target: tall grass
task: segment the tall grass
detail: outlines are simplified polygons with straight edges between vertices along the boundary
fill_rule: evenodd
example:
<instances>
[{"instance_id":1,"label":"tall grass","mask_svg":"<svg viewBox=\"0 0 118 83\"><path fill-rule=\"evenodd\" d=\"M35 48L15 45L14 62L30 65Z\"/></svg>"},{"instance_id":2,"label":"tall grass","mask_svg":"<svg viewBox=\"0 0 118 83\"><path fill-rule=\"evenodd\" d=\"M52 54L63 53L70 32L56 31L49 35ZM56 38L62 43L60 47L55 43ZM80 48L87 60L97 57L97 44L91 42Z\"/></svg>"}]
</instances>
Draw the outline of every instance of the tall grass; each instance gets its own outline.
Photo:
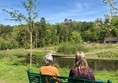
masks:
<instances>
[{"instance_id":1,"label":"tall grass","mask_svg":"<svg viewBox=\"0 0 118 83\"><path fill-rule=\"evenodd\" d=\"M65 43L61 46L58 48L58 52L60 53L69 54L73 54L77 51L81 51L88 52L89 50L86 46L82 44L78 44L69 42L70 43Z\"/></svg>"}]
</instances>

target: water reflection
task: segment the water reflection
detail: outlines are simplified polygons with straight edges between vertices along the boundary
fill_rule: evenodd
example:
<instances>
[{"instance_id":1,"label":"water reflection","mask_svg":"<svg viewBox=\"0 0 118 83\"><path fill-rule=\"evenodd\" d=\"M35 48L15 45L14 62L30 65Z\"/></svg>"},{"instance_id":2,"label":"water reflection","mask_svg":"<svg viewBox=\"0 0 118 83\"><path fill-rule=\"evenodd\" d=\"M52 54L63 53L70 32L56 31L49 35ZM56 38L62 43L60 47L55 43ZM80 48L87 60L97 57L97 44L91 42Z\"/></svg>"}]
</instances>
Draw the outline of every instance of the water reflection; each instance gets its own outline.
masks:
<instances>
[{"instance_id":1,"label":"water reflection","mask_svg":"<svg viewBox=\"0 0 118 83\"><path fill-rule=\"evenodd\" d=\"M102 70L113 71L118 70L118 60L104 59L87 59L89 66L90 67L94 69L95 70ZM67 67L71 68L73 66L74 62L74 58L70 57L58 57L54 56L54 62L58 64L59 64L59 66L63 68L63 67Z\"/></svg>"}]
</instances>

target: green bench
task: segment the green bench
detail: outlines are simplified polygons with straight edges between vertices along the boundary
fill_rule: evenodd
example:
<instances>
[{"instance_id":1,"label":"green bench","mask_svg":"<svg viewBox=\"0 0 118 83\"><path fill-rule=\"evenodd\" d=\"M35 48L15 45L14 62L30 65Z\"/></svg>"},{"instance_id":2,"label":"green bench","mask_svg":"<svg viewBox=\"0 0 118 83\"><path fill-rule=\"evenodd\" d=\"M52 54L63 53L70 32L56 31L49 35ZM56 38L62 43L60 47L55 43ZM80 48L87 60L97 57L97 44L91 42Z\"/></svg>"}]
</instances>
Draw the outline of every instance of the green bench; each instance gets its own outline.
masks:
<instances>
[{"instance_id":1,"label":"green bench","mask_svg":"<svg viewBox=\"0 0 118 83\"><path fill-rule=\"evenodd\" d=\"M69 77L59 76L43 75L36 73L30 72L30 70L27 70L28 80L29 78L29 83L112 83L112 81L108 80L107 82L99 81L88 80L76 78Z\"/></svg>"}]
</instances>

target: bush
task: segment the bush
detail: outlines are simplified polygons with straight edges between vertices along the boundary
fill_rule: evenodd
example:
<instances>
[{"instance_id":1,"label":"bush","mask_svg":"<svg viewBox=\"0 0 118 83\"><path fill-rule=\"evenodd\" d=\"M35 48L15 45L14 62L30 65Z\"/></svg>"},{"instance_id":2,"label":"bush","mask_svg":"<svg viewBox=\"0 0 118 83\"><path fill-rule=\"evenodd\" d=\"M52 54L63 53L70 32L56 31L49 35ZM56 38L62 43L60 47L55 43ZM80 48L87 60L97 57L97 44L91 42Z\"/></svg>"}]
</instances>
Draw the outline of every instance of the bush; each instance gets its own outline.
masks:
<instances>
[{"instance_id":1,"label":"bush","mask_svg":"<svg viewBox=\"0 0 118 83\"><path fill-rule=\"evenodd\" d=\"M85 45L81 44L70 43L72 42L68 43L64 43L60 48L59 46L58 52L61 53L68 54L72 54L76 52L77 51L81 51L88 52L88 49Z\"/></svg>"},{"instance_id":2,"label":"bush","mask_svg":"<svg viewBox=\"0 0 118 83\"><path fill-rule=\"evenodd\" d=\"M46 56L46 52L39 52L35 53L36 55L33 60L34 60L36 65L38 66L42 66L45 65L43 57L44 57L45 54Z\"/></svg>"},{"instance_id":3,"label":"bush","mask_svg":"<svg viewBox=\"0 0 118 83\"><path fill-rule=\"evenodd\" d=\"M108 52L109 51L105 52L97 53L97 56L103 58L118 58L118 52L116 51L110 51Z\"/></svg>"},{"instance_id":4,"label":"bush","mask_svg":"<svg viewBox=\"0 0 118 83\"><path fill-rule=\"evenodd\" d=\"M43 66L44 65L44 61L43 58L46 53L44 52L34 52L32 56L32 63L39 67L39 66ZM27 60L23 61L25 64L28 64L30 61L30 53L26 55L25 58Z\"/></svg>"},{"instance_id":5,"label":"bush","mask_svg":"<svg viewBox=\"0 0 118 83\"><path fill-rule=\"evenodd\" d=\"M0 54L0 59L7 59L7 61L11 62L12 65L22 65L20 64L25 65L29 64L30 60L30 52L22 50L7 50L5 51L1 51ZM33 52L33 54L32 63L38 66L40 66L44 65L44 61L43 58L46 53L47 52Z\"/></svg>"},{"instance_id":6,"label":"bush","mask_svg":"<svg viewBox=\"0 0 118 83\"><path fill-rule=\"evenodd\" d=\"M18 42L15 40L11 38L12 39L7 39L7 40L2 38L1 36L0 39L1 40L0 43L0 49L3 50L9 49L18 48L19 46Z\"/></svg>"},{"instance_id":7,"label":"bush","mask_svg":"<svg viewBox=\"0 0 118 83\"><path fill-rule=\"evenodd\" d=\"M17 53L15 54L16 58L13 58L13 64L17 64L15 65L20 64L25 65L29 64L30 60L30 52L26 52L24 53L20 54L22 53ZM40 66L44 65L44 61L43 58L46 53L44 52L33 52L32 57L32 64L34 64L39 67Z\"/></svg>"}]
</instances>

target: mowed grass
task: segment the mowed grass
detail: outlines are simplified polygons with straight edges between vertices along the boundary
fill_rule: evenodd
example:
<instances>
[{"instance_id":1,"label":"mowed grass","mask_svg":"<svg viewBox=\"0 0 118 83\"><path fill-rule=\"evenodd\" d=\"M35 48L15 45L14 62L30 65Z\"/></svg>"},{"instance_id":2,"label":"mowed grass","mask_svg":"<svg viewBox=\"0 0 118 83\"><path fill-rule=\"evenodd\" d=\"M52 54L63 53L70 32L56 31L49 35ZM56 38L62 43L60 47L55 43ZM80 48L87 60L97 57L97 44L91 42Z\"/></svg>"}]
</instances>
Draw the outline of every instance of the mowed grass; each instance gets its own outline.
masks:
<instances>
[{"instance_id":1,"label":"mowed grass","mask_svg":"<svg viewBox=\"0 0 118 83\"><path fill-rule=\"evenodd\" d=\"M27 72L26 72L29 67L30 66L16 65L12 65L11 62L8 62L4 60L5 61L0 61L0 83L28 83L28 81ZM108 79L112 80L113 83L118 83L118 71L96 71L94 72L96 80L100 80L107 81ZM69 74L69 68L62 68L58 67L59 71L61 76L68 76ZM34 72L38 72L37 73L39 72L39 67L36 67L34 66L30 69Z\"/></svg>"},{"instance_id":2,"label":"mowed grass","mask_svg":"<svg viewBox=\"0 0 118 83\"><path fill-rule=\"evenodd\" d=\"M118 83L118 71L95 71L95 76L96 80L100 80L107 81L108 79L113 81L111 82L114 83Z\"/></svg>"},{"instance_id":3,"label":"mowed grass","mask_svg":"<svg viewBox=\"0 0 118 83\"><path fill-rule=\"evenodd\" d=\"M0 68L1 66L0 71L0 83L28 83L27 74L26 72L27 68L26 66L18 65L12 65L8 63L2 62L0 62Z\"/></svg>"},{"instance_id":4,"label":"mowed grass","mask_svg":"<svg viewBox=\"0 0 118 83\"><path fill-rule=\"evenodd\" d=\"M95 79L98 80L102 80L106 82L108 80L112 80L112 83L118 83L118 71L94 71ZM67 68L59 68L60 74L63 76L69 76L69 69Z\"/></svg>"}]
</instances>

